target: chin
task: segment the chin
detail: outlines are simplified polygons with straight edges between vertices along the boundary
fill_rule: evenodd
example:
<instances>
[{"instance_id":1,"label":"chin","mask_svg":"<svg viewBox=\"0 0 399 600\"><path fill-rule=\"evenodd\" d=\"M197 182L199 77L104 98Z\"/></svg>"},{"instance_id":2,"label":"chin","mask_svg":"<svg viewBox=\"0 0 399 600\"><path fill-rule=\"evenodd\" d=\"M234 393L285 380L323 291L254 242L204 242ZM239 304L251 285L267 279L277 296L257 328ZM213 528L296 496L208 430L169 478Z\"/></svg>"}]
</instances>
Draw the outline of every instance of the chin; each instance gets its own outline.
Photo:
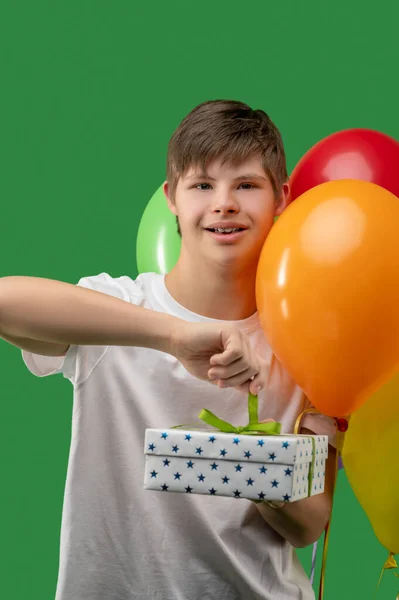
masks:
<instances>
[{"instance_id":1,"label":"chin","mask_svg":"<svg viewBox=\"0 0 399 600\"><path fill-rule=\"evenodd\" d=\"M251 269L251 267L256 267L259 257L259 252L255 255L252 253L244 253L241 249L237 248L230 252L226 251L220 252L213 251L207 254L207 263L212 264L218 267L235 271L239 271Z\"/></svg>"}]
</instances>

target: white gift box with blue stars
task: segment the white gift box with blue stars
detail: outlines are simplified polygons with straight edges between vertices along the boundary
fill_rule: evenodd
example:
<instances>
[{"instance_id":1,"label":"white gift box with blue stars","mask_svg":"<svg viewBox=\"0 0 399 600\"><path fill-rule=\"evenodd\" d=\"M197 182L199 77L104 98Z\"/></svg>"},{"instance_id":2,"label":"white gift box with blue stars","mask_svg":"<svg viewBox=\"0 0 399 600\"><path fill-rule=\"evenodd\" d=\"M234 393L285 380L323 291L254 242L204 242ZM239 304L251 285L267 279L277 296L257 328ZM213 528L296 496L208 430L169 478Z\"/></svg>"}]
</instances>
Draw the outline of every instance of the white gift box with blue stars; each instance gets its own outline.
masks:
<instances>
[{"instance_id":1,"label":"white gift box with blue stars","mask_svg":"<svg viewBox=\"0 0 399 600\"><path fill-rule=\"evenodd\" d=\"M144 488L151 490L211 495L260 500L292 502L324 492L325 469L328 452L328 436L292 435L256 435L234 434L202 430L195 431L180 429L147 429L145 437L145 475Z\"/></svg>"}]
</instances>

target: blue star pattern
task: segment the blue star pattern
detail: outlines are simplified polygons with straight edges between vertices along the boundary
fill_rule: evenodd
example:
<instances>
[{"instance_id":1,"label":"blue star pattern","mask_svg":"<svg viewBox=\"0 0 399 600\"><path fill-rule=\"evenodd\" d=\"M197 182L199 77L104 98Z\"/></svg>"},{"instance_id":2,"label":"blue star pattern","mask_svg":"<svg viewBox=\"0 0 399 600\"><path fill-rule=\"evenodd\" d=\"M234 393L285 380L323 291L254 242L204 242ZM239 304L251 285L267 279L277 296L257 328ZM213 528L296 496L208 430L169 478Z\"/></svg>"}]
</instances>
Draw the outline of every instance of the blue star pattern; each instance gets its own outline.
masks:
<instances>
[{"instance_id":1,"label":"blue star pattern","mask_svg":"<svg viewBox=\"0 0 399 600\"><path fill-rule=\"evenodd\" d=\"M147 456L147 476L145 484L146 488L172 492L177 491L188 493L229 496L240 498L275 500L289 502L301 499L308 495L308 483L309 463L292 466L274 464L264 465L248 462L242 464L229 461L216 462L201 458L196 461L187 460L183 457L176 457L166 458L151 454ZM322 493L324 486L324 477L322 469L316 469L313 474L312 494ZM156 481L160 479L162 472L162 479L157 486ZM205 477L205 468L210 469ZM168 461L168 469L163 465ZM204 486L206 480L208 485Z\"/></svg>"},{"instance_id":2,"label":"blue star pattern","mask_svg":"<svg viewBox=\"0 0 399 600\"><path fill-rule=\"evenodd\" d=\"M146 453L150 451L159 456L166 456L179 454L188 458L195 455L195 449L199 447L203 449L202 458L215 459L223 455L222 450L226 450L226 455L233 461L243 460L244 451L239 449L245 444L244 450L251 453L244 458L252 461L262 463L272 462L293 465L297 463L308 463L313 454L313 443L314 441L316 459L328 457L328 436L313 436L307 435L297 436L279 435L275 436L259 435L239 435L220 432L210 433L205 430L187 430L179 427L175 429L147 429L145 435L146 441L145 445ZM275 455L275 459L269 459L269 455Z\"/></svg>"},{"instance_id":3,"label":"blue star pattern","mask_svg":"<svg viewBox=\"0 0 399 600\"><path fill-rule=\"evenodd\" d=\"M144 449L146 466L144 480L144 488L151 490L203 494L260 500L271 500L291 502L307 497L309 493L309 473L314 450L315 457L310 490L311 495L324 492L325 460L328 454L328 440L326 436L313 436L314 447L311 436L255 436L218 433L214 435L201 431L187 431L176 429L146 430Z\"/></svg>"}]
</instances>

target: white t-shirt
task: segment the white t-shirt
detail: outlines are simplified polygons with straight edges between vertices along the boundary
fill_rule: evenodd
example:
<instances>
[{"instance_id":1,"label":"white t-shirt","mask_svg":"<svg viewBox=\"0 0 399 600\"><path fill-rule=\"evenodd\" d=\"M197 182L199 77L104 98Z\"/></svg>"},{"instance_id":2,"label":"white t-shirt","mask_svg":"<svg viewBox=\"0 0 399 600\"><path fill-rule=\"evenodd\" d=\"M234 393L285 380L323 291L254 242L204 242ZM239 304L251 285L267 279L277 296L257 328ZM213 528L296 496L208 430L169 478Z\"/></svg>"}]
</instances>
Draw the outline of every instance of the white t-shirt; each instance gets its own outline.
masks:
<instances>
[{"instance_id":1,"label":"white t-shirt","mask_svg":"<svg viewBox=\"0 0 399 600\"><path fill-rule=\"evenodd\" d=\"M217 388L190 375L174 357L155 350L131 347L73 346L64 358L39 356L23 351L23 358L31 372L38 376L61 373L72 382L74 389L72 435L62 519L59 572L56 600L313 600L314 593L292 546L278 535L263 519L254 504L246 500L160 492L144 490L144 434L146 428L162 428L195 421L201 408L207 408L238 426L247 422L247 396L235 390ZM260 327L258 317L254 316L235 324L250 336L251 342L270 363L268 390L259 394L260 419L270 417L281 422L283 432L292 432L296 418L307 405L304 395L273 356ZM135 281L125 276L115 279L104 273L98 276L81 279L78 284L160 312L168 313L192 322L202 322L211 320L190 312L176 302L167 291L163 276L150 273L140 275ZM317 433L332 433L332 426L328 419L316 418L307 426Z\"/></svg>"}]
</instances>

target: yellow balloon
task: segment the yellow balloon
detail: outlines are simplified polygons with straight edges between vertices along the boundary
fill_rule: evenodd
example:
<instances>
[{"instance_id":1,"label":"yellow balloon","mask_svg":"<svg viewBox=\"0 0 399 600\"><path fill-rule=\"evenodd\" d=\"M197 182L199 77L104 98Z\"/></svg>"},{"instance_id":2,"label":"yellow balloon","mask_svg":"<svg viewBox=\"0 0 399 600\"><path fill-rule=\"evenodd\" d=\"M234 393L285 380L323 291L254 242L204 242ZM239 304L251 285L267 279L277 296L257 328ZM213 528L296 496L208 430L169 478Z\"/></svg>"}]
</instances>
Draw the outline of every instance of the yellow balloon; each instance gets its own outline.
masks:
<instances>
[{"instance_id":1,"label":"yellow balloon","mask_svg":"<svg viewBox=\"0 0 399 600\"><path fill-rule=\"evenodd\" d=\"M370 521L377 538L386 549L394 554L399 553L399 392L399 373L397 373L354 413L351 417L342 452L342 458L347 477L354 492Z\"/></svg>"}]
</instances>

